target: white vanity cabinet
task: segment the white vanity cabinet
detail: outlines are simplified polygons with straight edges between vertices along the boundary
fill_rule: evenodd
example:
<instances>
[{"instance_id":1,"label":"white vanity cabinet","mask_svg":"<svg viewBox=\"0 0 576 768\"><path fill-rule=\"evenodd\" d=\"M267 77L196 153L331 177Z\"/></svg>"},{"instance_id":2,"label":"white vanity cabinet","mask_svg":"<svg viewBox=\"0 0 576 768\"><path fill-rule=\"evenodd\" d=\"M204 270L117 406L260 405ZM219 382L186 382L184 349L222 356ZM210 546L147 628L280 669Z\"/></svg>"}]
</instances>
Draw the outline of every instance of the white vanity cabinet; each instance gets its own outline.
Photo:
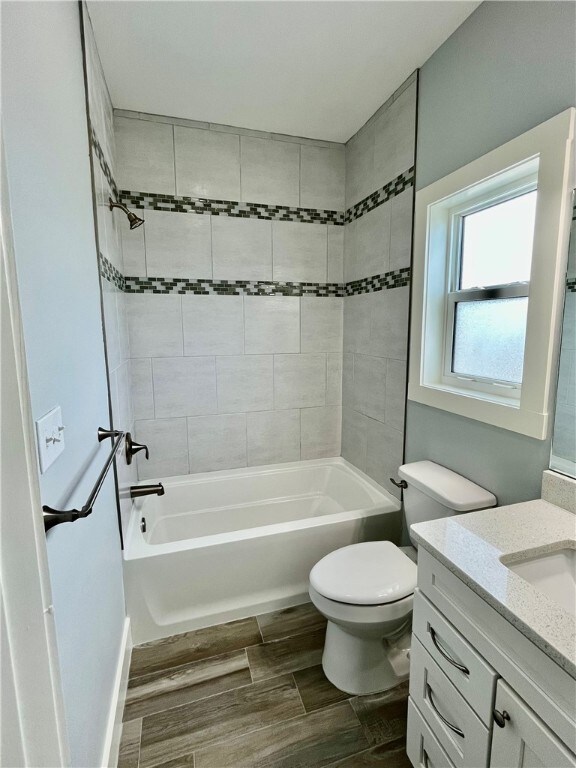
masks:
<instances>
[{"instance_id":1,"label":"white vanity cabinet","mask_svg":"<svg viewBox=\"0 0 576 768\"><path fill-rule=\"evenodd\" d=\"M408 757L416 768L576 768L576 681L546 654L426 550L419 548L418 587L415 594L411 656L407 746Z\"/></svg>"},{"instance_id":2,"label":"white vanity cabinet","mask_svg":"<svg viewBox=\"0 0 576 768\"><path fill-rule=\"evenodd\" d=\"M505 713L509 719L504 720L504 727L495 726L493 732L490 765L496 768L536 768L540 766L554 768L572 768L575 764L575 758L560 742L550 730L510 688L504 681L498 680L495 708L498 713Z\"/></svg>"}]
</instances>

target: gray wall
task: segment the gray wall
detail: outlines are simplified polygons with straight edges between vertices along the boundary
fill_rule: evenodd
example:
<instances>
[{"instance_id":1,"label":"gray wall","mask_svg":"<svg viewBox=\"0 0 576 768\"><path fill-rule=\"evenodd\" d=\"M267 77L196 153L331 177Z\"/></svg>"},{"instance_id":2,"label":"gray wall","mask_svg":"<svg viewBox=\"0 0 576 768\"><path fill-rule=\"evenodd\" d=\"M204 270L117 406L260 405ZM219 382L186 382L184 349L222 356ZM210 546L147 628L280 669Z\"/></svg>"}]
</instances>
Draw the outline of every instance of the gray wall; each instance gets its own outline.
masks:
<instances>
[{"instance_id":1,"label":"gray wall","mask_svg":"<svg viewBox=\"0 0 576 768\"><path fill-rule=\"evenodd\" d=\"M99 449L96 439L97 426L108 424L108 404L93 218L78 4L69 2L5 3L2 7L2 121L33 418L38 418L59 403L66 428L66 450L41 478L42 502L59 508L83 504L110 448L107 442ZM55 528L46 537L66 716L73 766L100 766L124 619L122 572L113 477L108 477L91 518Z\"/></svg>"},{"instance_id":2,"label":"gray wall","mask_svg":"<svg viewBox=\"0 0 576 768\"><path fill-rule=\"evenodd\" d=\"M420 189L576 103L576 4L565 2L484 2L425 64L420 72L416 186ZM548 466L550 441L539 441L409 401L407 412L406 461L428 458L455 470L492 490L502 503L512 503L538 497L542 470Z\"/></svg>"}]
</instances>

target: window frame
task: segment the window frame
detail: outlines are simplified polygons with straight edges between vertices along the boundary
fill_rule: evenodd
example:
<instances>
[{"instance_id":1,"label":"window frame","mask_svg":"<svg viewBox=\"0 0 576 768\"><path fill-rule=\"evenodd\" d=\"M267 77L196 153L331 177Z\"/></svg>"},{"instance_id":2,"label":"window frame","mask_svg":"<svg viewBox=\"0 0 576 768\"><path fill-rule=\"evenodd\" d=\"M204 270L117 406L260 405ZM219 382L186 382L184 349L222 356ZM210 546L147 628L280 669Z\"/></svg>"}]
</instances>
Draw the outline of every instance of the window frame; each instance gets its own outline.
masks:
<instances>
[{"instance_id":1,"label":"window frame","mask_svg":"<svg viewBox=\"0 0 576 768\"><path fill-rule=\"evenodd\" d=\"M576 109L570 108L416 193L411 333L408 399L539 439L548 438L553 414L565 273L571 217L571 192L574 185L574 128ZM453 212L469 210L488 200L521 189L536 173L538 183L522 384L518 389L475 381L469 382L445 376L447 356L445 343L448 312L447 294L454 285L453 255L458 233L454 228Z\"/></svg>"},{"instance_id":2,"label":"window frame","mask_svg":"<svg viewBox=\"0 0 576 768\"><path fill-rule=\"evenodd\" d=\"M522 384L494 378L474 375L459 374L453 371L454 337L456 317L456 306L459 302L484 301L497 299L529 297L530 281L518 281L510 283L463 289L459 288L462 268L464 221L465 217L517 198L537 190L538 173L534 171L512 183L504 181L499 188L480 193L475 200L457 205L449 211L450 230L449 262L446 295L443 368L442 379L443 383L465 387L490 394L496 392L501 395L519 399Z\"/></svg>"}]
</instances>

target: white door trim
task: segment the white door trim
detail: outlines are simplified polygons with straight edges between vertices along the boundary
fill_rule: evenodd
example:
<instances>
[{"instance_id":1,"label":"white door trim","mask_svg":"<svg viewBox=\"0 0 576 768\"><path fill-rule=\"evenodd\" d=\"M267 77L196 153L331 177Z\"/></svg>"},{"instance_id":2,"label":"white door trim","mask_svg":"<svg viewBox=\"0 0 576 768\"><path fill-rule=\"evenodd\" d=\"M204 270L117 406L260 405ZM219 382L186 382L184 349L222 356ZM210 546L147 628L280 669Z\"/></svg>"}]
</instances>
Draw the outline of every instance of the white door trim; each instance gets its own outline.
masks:
<instances>
[{"instance_id":1,"label":"white door trim","mask_svg":"<svg viewBox=\"0 0 576 768\"><path fill-rule=\"evenodd\" d=\"M17 712L0 709L0 730L17 722L19 734L1 738L0 766L8 766L14 754L21 754L26 766L57 768L69 765L69 754L65 723L45 537L42 518L38 472L17 282L3 143L1 147L0 274L0 588L4 620L1 625L0 641L7 652L5 664L9 679L1 678L1 698L6 686Z\"/></svg>"}]
</instances>

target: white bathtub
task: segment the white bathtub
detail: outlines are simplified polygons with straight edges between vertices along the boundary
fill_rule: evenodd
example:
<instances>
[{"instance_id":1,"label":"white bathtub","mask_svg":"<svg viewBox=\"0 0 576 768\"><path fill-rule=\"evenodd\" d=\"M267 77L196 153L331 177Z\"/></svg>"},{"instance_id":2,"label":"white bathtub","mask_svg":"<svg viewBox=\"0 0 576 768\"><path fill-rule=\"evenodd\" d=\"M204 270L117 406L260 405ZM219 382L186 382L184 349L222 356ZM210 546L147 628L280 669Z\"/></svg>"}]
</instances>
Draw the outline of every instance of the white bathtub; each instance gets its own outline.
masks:
<instances>
[{"instance_id":1,"label":"white bathtub","mask_svg":"<svg viewBox=\"0 0 576 768\"><path fill-rule=\"evenodd\" d=\"M400 504L390 494L340 457L163 479L166 495L145 497L134 504L124 551L127 608L131 619L133 640L136 644L198 628L282 608L308 600L308 574L314 564L332 550L359 541L381 539L397 540L400 530ZM146 533L139 530L142 518L146 519Z\"/></svg>"}]
</instances>

